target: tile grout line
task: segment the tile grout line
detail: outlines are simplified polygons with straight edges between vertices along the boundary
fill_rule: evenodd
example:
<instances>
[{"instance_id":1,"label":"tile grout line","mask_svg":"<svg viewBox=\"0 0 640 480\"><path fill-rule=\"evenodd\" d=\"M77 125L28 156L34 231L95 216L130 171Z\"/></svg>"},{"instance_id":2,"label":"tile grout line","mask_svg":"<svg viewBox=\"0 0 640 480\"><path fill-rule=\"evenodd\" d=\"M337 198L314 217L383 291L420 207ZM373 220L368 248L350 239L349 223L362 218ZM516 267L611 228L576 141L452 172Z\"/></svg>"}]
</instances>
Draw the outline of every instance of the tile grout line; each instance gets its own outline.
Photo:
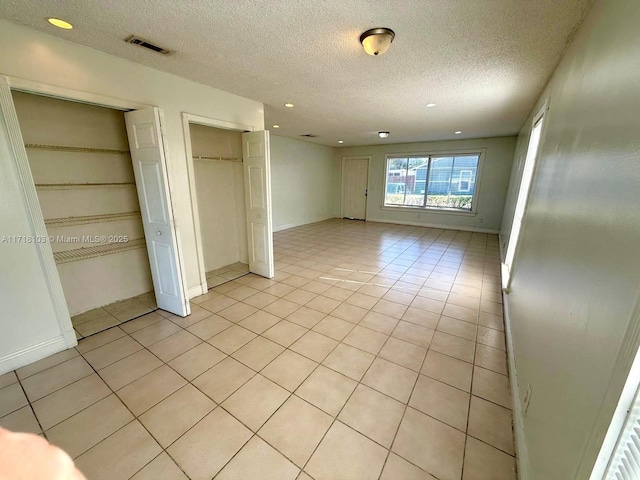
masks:
<instances>
[{"instance_id":1,"label":"tile grout line","mask_svg":"<svg viewBox=\"0 0 640 480\"><path fill-rule=\"evenodd\" d=\"M146 464L142 466L140 470L136 471L132 476L136 475L136 474L163 453L167 453L171 459L172 457L166 452L167 448L162 447L151 433L143 423L139 419L139 415L134 414L124 401L120 398L116 391L106 382L95 368L85 359L83 354L79 352L79 354L85 361L93 371L101 380L107 387L111 391L110 395L114 395L119 401L129 412L133 416L133 420L132 420L107 436L94 445L89 448L76 457L77 458L86 453L90 450L106 440L125 427L132 423L136 421L140 424L161 449L161 452ZM166 365L168 367L187 382L187 384L192 383L186 379L181 375L170 367L167 363L163 361L150 351L145 346L140 344L143 348L134 353L134 354L146 349L150 353L163 364L159 366L146 373L142 376L122 386L118 391L122 389L147 375L156 371L162 367ZM109 396L108 394L107 396L102 398L90 405L75 413L66 419L51 427L50 429L71 418L86 410L92 406L103 400ZM156 406L167 398L174 394L185 386L184 384L183 386L179 388L156 403L143 412L144 414L152 408ZM126 332L124 332L125 334L124 336L107 343L106 345L126 336L132 337L132 340L137 341ZM118 361L122 360L129 357L133 355L133 354L124 357ZM178 440L182 435L176 439L170 446ZM92 349L84 353L86 353L96 349ZM111 365L117 363L117 361L110 364ZM219 405L214 401L217 407ZM95 348L100 348L99 346ZM86 376L93 375L90 374ZM186 472L182 471L184 472L186 476ZM193 385L196 389L195 385ZM87 377L82 377L85 378ZM75 383L77 382L72 382Z\"/></svg>"},{"instance_id":2,"label":"tile grout line","mask_svg":"<svg viewBox=\"0 0 640 480\"><path fill-rule=\"evenodd\" d=\"M473 394L473 384L475 375L476 361L477 343L478 329L477 325L479 322L481 303L482 300L480 299L478 311L476 315L476 326L474 340L474 346L473 363L471 375L471 381L469 389L469 403L467 411L467 415L465 433L462 455L462 463L460 472L462 473L460 475L462 479L464 476L464 468L466 456L467 449L467 445L469 434L469 422L471 410L471 401ZM485 253L486 251L486 243L485 245Z\"/></svg>"},{"instance_id":3,"label":"tile grout line","mask_svg":"<svg viewBox=\"0 0 640 480\"><path fill-rule=\"evenodd\" d=\"M28 403L29 408L37 422L40 429L40 433L42 433L43 437L48 440L46 433L36 413L32 403L28 396L20 378L16 373L14 373L16 377L17 382L22 390L24 396ZM11 414L18 411L19 409L9 413ZM19 408L24 408L23 406Z\"/></svg>"},{"instance_id":4,"label":"tile grout line","mask_svg":"<svg viewBox=\"0 0 640 480\"><path fill-rule=\"evenodd\" d=\"M360 382L366 375L375 361L376 358L383 358L378 356L379 352L382 350L391 337L391 335L387 335L387 339L378 352L378 354L376 354L374 359L368 367L343 405L338 413L335 417L331 425L327 430L316 447L311 454L304 466L303 469L307 466L309 462L326 436L326 435L336 421L338 421L338 418L342 411L353 395L353 394L359 385L366 385ZM374 440L370 439L370 437L363 435L360 431L359 433L387 450L387 455L381 469L379 476L379 478L384 470L384 467L389 456L391 452L391 449L395 440L395 434L393 439L389 448L384 447ZM396 431L396 436L399 429L407 409L411 396L419 378L420 372L419 370L415 382L406 404L405 405L405 409L401 418L400 422ZM421 370L425 360L426 360L426 355L428 352L428 348L423 359L420 370ZM378 391L376 388L372 390ZM359 431L357 430L354 428L355 431ZM351 331L353 331L354 326ZM378 393L383 393L382 391ZM353 428L352 426L348 428Z\"/></svg>"},{"instance_id":5,"label":"tile grout line","mask_svg":"<svg viewBox=\"0 0 640 480\"><path fill-rule=\"evenodd\" d=\"M102 380L112 393L129 412L133 416L133 420L118 429L76 457L78 458L97 446L127 426L134 422L140 424L154 442L160 447L161 451L148 462L130 476L129 479L133 477L163 453L165 453L171 458L166 449L160 444L143 423L139 420L139 416L135 414L123 400L119 397L117 393L99 374L91 364L89 364L94 371L95 374ZM170 369L172 368L156 356L156 358L163 364L135 380L120 388L119 390L127 386L166 365ZM157 405L162 401L172 395L186 385L182 386L143 412L144 413ZM178 468L189 478L190 478L178 463L174 461ZM151 351L150 353L155 356ZM172 369L177 374L179 374Z\"/></svg>"},{"instance_id":6,"label":"tile grout line","mask_svg":"<svg viewBox=\"0 0 640 480\"><path fill-rule=\"evenodd\" d=\"M142 304L146 307L151 309L151 311L132 317L126 320L121 320L110 312L106 311L109 315L116 319L119 323L110 326L87 335L80 334L81 338L77 339L78 341L86 339L110 329L114 327L118 327L123 324L128 322L158 311L161 308L157 307L150 307L146 304ZM74 330L78 331L75 325L73 325ZM90 322L88 321L79 325L80 327L85 323ZM123 301L132 300L130 299L125 299ZM135 296L131 298L136 298ZM104 308L105 307L99 307Z\"/></svg>"},{"instance_id":7,"label":"tile grout line","mask_svg":"<svg viewBox=\"0 0 640 480\"><path fill-rule=\"evenodd\" d=\"M313 457L319 447L322 443L324 439L329 431L338 420L338 418L353 395L353 394L358 387L360 385L364 385L360 382L366 375L375 361L375 357L374 359L367 368L360 379L360 380L356 381L356 385L355 386L338 412L335 416L331 415L333 416L333 421L332 421L330 426L329 427L325 432L316 446L313 450L311 454L306 461L302 469L302 471L303 471L307 472L304 470L307 466ZM369 439L379 445L379 444L365 435L353 428L354 432L355 431ZM334 349L341 344L343 342L339 342ZM351 331L353 331L357 325L354 325L354 326ZM345 375L340 373L342 375L348 378L350 378ZM325 357L326 360L330 354ZM350 427L347 425L350 429L351 428L353 427ZM328 367L324 366L326 367L324 368L330 368ZM374 356L377 358L377 355ZM382 346L381 349L383 348ZM382 447L385 448L387 447Z\"/></svg>"},{"instance_id":8,"label":"tile grout line","mask_svg":"<svg viewBox=\"0 0 640 480\"><path fill-rule=\"evenodd\" d=\"M322 364L322 362L316 362L317 364L316 366L305 378L296 388L296 389L292 392L274 382L277 385L287 391L289 395L285 401L265 420L255 432L230 412L225 409L222 405L225 401L229 399L232 395L249 382L251 379L260 374L260 372L256 372L256 375L253 376L231 394L224 399L219 405L219 406L235 419L241 423L252 432L252 436L243 445L220 469L214 476L212 480L216 478L218 474L222 472L224 469L251 439L256 436L273 448L279 453L289 460L296 468L299 468L297 464L294 462L286 455L273 445L266 440L259 436L258 433L263 426L267 424L270 419L275 415L290 398L295 395L296 397L323 412L328 413L304 399L295 394L299 387L303 385L306 381ZM323 361L339 346L341 342L337 342L337 345L324 357ZM274 361L277 357L275 358L261 369L261 371ZM262 376L271 382L273 382L268 377L264 377L264 375L261 375ZM304 471L304 465L299 471L299 473ZM289 350L300 355L305 356L292 350ZM315 451L315 448L311 455L307 461L309 460ZM290 349L287 347L285 347L285 351ZM318 444L319 445L321 443L322 439ZM315 362L315 360L311 359L311 360ZM334 420L338 417L334 417ZM327 433L330 428L327 429ZM355 326L351 329L355 328ZM307 331L311 331L310 329Z\"/></svg>"},{"instance_id":9,"label":"tile grout line","mask_svg":"<svg viewBox=\"0 0 640 480\"><path fill-rule=\"evenodd\" d=\"M401 418L396 429L381 470L377 478L380 479L384 471L384 469L392 452L392 448L396 440L399 431L407 411L416 386L420 378L421 372L431 347L431 340L423 358L415 380L406 404ZM422 471L426 471L405 458L394 452L393 453L401 458L420 469ZM441 314L434 329L434 335L441 320L442 316Z\"/></svg>"}]
</instances>

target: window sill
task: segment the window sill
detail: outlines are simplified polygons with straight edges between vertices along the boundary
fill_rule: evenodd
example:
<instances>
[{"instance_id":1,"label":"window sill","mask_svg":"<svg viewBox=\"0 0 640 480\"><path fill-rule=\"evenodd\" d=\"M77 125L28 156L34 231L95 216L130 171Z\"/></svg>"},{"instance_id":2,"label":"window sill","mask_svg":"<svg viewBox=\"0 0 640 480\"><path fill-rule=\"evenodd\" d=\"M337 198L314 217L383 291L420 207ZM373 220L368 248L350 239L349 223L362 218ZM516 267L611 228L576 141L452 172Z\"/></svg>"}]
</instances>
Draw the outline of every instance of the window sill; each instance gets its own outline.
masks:
<instances>
[{"instance_id":1,"label":"window sill","mask_svg":"<svg viewBox=\"0 0 640 480\"><path fill-rule=\"evenodd\" d=\"M381 205L380 208L381 210L394 211L402 211L413 212L428 213L445 214L465 216L476 216L478 211L469 211L452 209L438 208L413 207L411 206L391 206Z\"/></svg>"}]
</instances>

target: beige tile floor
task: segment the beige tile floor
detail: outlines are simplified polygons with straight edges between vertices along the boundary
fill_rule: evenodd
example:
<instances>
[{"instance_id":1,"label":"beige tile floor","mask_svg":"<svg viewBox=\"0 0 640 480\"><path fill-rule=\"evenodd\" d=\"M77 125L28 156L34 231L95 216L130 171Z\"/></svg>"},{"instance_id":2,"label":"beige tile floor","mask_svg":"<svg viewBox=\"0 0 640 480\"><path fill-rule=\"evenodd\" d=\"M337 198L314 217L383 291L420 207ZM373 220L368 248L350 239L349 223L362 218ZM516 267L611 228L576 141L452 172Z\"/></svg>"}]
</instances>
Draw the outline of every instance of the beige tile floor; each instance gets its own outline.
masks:
<instances>
[{"instance_id":1,"label":"beige tile floor","mask_svg":"<svg viewBox=\"0 0 640 480\"><path fill-rule=\"evenodd\" d=\"M276 276L272 281L251 274L220 286L194 300L192 315L183 319L159 310L83 340L74 348L0 377L0 425L42 434L69 453L90 479L209 479L422 480L515 480L515 461L500 290L497 236L447 230L334 220L288 230L275 234Z\"/></svg>"},{"instance_id":2,"label":"beige tile floor","mask_svg":"<svg viewBox=\"0 0 640 480\"><path fill-rule=\"evenodd\" d=\"M232 264L218 269L216 269L206 273L207 284L209 289L238 278L249 273L249 265L240 262Z\"/></svg>"},{"instance_id":3,"label":"beige tile floor","mask_svg":"<svg viewBox=\"0 0 640 480\"><path fill-rule=\"evenodd\" d=\"M157 309L154 292L148 292L132 298L123 300L76 315L71 318L76 334L77 339L81 339L108 329L115 326L151 312Z\"/></svg>"}]
</instances>

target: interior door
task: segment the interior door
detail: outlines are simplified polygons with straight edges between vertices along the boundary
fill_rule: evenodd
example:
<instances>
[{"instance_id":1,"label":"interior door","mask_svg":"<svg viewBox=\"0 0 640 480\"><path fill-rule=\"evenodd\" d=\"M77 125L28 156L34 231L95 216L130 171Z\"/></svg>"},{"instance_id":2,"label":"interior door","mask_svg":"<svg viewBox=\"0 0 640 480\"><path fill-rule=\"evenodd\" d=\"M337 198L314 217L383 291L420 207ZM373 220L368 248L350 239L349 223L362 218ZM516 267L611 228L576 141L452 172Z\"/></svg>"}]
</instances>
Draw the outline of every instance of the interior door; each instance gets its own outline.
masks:
<instances>
[{"instance_id":1,"label":"interior door","mask_svg":"<svg viewBox=\"0 0 640 480\"><path fill-rule=\"evenodd\" d=\"M177 235L174 225L166 172L165 152L162 134L160 111L157 107L125 113L126 125L145 235L157 305L162 309L181 316L190 315L190 307L186 294L180 261L181 257Z\"/></svg>"},{"instance_id":2,"label":"interior door","mask_svg":"<svg viewBox=\"0 0 640 480\"><path fill-rule=\"evenodd\" d=\"M368 158L343 157L343 217L351 219L365 220L366 216L366 211L368 188Z\"/></svg>"},{"instance_id":3,"label":"interior door","mask_svg":"<svg viewBox=\"0 0 640 480\"><path fill-rule=\"evenodd\" d=\"M268 278L273 278L274 274L272 213L271 208L271 185L269 131L264 131L242 133L243 147L243 162L247 227L249 271Z\"/></svg>"}]
</instances>

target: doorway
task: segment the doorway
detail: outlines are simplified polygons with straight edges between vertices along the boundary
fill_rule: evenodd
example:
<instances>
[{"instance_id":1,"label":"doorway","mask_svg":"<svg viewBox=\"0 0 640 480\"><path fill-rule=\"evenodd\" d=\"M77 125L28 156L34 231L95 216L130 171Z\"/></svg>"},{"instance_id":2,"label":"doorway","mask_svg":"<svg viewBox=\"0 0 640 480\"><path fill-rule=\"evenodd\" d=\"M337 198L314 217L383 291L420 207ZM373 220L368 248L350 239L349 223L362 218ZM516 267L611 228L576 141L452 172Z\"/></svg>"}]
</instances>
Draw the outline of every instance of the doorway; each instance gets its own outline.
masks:
<instances>
[{"instance_id":1,"label":"doorway","mask_svg":"<svg viewBox=\"0 0 640 480\"><path fill-rule=\"evenodd\" d=\"M160 306L177 314L189 314L182 308L184 300L178 302L178 309L166 302L167 278L177 279L177 266L170 256L159 252L160 242L148 241L147 228L151 214L168 220L166 192L159 183L153 188L143 171L153 166L153 162L132 162L132 157L139 158L144 129L138 128L133 136L127 127L137 128L129 114L120 110L28 93L11 91L13 101L36 194L64 298L77 338L85 337L153 311ZM157 114L157 108L133 112L145 117L146 126L159 127L158 122L149 121L149 115ZM161 137L154 133L155 150L159 150ZM179 287L180 281L174 283L173 293L180 298ZM130 138L135 140L136 153L131 153ZM163 171L153 175L159 180L165 178ZM141 197L140 184L146 192ZM163 278L157 281L159 269ZM157 283L164 285L159 292Z\"/></svg>"},{"instance_id":2,"label":"doorway","mask_svg":"<svg viewBox=\"0 0 640 480\"><path fill-rule=\"evenodd\" d=\"M347 219L366 220L367 201L368 193L368 177L370 157L342 157L342 217Z\"/></svg>"},{"instance_id":3,"label":"doorway","mask_svg":"<svg viewBox=\"0 0 640 480\"><path fill-rule=\"evenodd\" d=\"M194 124L189 124L190 135L202 245L207 285L211 288L240 277L249 273L246 223L245 214L246 213L242 157L242 132Z\"/></svg>"},{"instance_id":4,"label":"doorway","mask_svg":"<svg viewBox=\"0 0 640 480\"><path fill-rule=\"evenodd\" d=\"M191 188L191 201L198 258L200 283L194 296L207 293L208 289L249 272L268 278L275 276L273 248L273 233L271 199L270 145L269 132L265 130L255 131L249 126L183 113L183 125L188 175ZM208 284L207 278L211 279L212 285Z\"/></svg>"}]
</instances>

